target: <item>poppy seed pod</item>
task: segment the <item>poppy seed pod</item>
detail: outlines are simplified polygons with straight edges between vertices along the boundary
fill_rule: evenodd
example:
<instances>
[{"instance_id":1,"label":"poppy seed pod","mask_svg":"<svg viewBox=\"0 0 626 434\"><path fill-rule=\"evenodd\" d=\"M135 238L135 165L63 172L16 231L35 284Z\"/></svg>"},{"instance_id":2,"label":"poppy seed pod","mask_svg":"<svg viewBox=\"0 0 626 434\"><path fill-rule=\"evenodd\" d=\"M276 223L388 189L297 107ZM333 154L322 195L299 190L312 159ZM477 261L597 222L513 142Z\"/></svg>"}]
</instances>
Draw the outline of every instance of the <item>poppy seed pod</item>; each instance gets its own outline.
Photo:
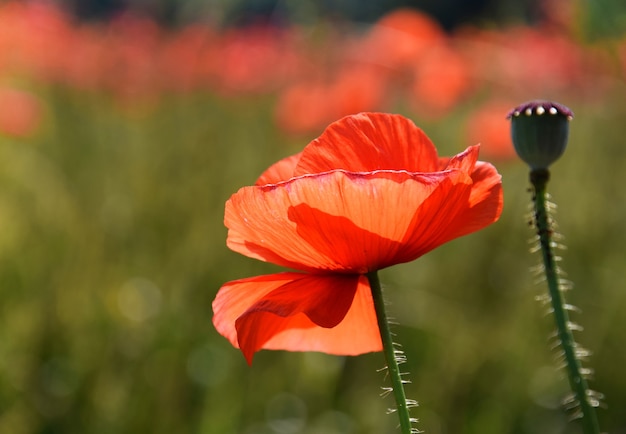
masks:
<instances>
[{"instance_id":1,"label":"poppy seed pod","mask_svg":"<svg viewBox=\"0 0 626 434\"><path fill-rule=\"evenodd\" d=\"M569 122L573 117L573 112L565 106L558 103L546 101L531 101L512 109L506 117L511 120L511 137L518 156L528 164L532 170L546 169L560 157L566 148L569 130Z\"/></svg>"}]
</instances>

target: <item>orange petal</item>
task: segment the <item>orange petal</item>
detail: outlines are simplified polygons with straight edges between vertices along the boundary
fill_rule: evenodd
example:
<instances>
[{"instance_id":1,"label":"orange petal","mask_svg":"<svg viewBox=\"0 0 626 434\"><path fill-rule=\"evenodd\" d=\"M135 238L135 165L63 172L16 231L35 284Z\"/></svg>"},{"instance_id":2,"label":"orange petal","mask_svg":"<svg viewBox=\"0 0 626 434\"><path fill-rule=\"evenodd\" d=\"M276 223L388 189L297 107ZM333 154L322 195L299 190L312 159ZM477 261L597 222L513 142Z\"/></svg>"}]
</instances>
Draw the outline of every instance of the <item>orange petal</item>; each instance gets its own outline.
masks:
<instances>
[{"instance_id":1,"label":"orange petal","mask_svg":"<svg viewBox=\"0 0 626 434\"><path fill-rule=\"evenodd\" d=\"M479 153L480 145L475 145L469 147L464 151L452 157L445 159L440 159L441 170L458 169L462 170L466 173L471 174L477 162Z\"/></svg>"},{"instance_id":2,"label":"orange petal","mask_svg":"<svg viewBox=\"0 0 626 434\"><path fill-rule=\"evenodd\" d=\"M364 277L344 275L313 275L297 273L281 273L273 275L262 276L230 282L221 288L213 304L215 314L213 320L217 330L235 346L240 347L249 364L255 352L263 348L296 351L319 351L334 354L353 355L382 349L369 287Z\"/></svg>"},{"instance_id":3,"label":"orange petal","mask_svg":"<svg viewBox=\"0 0 626 434\"><path fill-rule=\"evenodd\" d=\"M297 154L287 157L275 163L271 166L259 177L255 183L255 185L260 185L273 184L291 179L294 174L294 170L300 158L301 153L297 153Z\"/></svg>"},{"instance_id":4,"label":"orange petal","mask_svg":"<svg viewBox=\"0 0 626 434\"><path fill-rule=\"evenodd\" d=\"M212 305L214 314L213 322L218 332L228 339L234 346L238 348L237 335L235 327L235 321L252 305L268 293L282 285L306 276L301 273L295 273L287 272L263 276L259 276L232 281L225 284L221 287Z\"/></svg>"},{"instance_id":5,"label":"orange petal","mask_svg":"<svg viewBox=\"0 0 626 434\"><path fill-rule=\"evenodd\" d=\"M456 231L457 216L463 215L469 207L468 202L471 193L472 181L465 177L465 182L455 182L454 178L449 178L438 184L436 189L424 200L412 215L412 219L402 241L403 249L398 257L393 259L396 263L407 262L414 260L431 250L452 239L448 234ZM464 172L454 171L451 173L460 174Z\"/></svg>"},{"instance_id":6,"label":"orange petal","mask_svg":"<svg viewBox=\"0 0 626 434\"><path fill-rule=\"evenodd\" d=\"M460 192L468 192L462 198L465 208L472 178L458 170L421 174L398 171L380 171L368 173L356 173L337 171L294 178L288 182L260 187L244 187L226 203L225 223L229 230L227 245L233 250L250 257L305 271L322 270L356 273L362 274L407 260L403 252L407 229L415 225L415 214L428 203L427 210L433 215L439 215L438 209L453 208ZM434 192L438 192L434 200L429 199Z\"/></svg>"},{"instance_id":7,"label":"orange petal","mask_svg":"<svg viewBox=\"0 0 626 434\"><path fill-rule=\"evenodd\" d=\"M365 172L377 170L405 170L411 172L430 172L438 170L438 159L436 149L428 137L410 120L402 116L383 113L362 113L345 117L331 124L320 137L308 144L303 151L295 171L295 175L318 173L339 169L356 172Z\"/></svg>"},{"instance_id":8,"label":"orange petal","mask_svg":"<svg viewBox=\"0 0 626 434\"><path fill-rule=\"evenodd\" d=\"M288 329L276 335L263 346L267 349L287 349L291 351L316 351L338 355L355 355L382 350L382 344L369 284L365 276L359 276L358 284L352 304L344 318L337 326L331 329L319 327L314 327L302 329Z\"/></svg>"},{"instance_id":9,"label":"orange petal","mask_svg":"<svg viewBox=\"0 0 626 434\"><path fill-rule=\"evenodd\" d=\"M450 234L450 239L465 235L479 230L497 221L501 214L503 206L503 194L501 176L497 171L494 166L488 163L478 161L471 175L473 183L468 203L469 207L467 211L457 217L457 221L452 225L456 227L457 231Z\"/></svg>"},{"instance_id":10,"label":"orange petal","mask_svg":"<svg viewBox=\"0 0 626 434\"><path fill-rule=\"evenodd\" d=\"M502 209L503 196L500 176L492 165L482 162L477 162L472 175L472 185L463 190L457 187L451 187L447 188L443 185L429 197L415 217L411 230L407 232L407 237L404 242L407 247L406 255L411 260L420 256L446 242L481 229L498 220Z\"/></svg>"}]
</instances>

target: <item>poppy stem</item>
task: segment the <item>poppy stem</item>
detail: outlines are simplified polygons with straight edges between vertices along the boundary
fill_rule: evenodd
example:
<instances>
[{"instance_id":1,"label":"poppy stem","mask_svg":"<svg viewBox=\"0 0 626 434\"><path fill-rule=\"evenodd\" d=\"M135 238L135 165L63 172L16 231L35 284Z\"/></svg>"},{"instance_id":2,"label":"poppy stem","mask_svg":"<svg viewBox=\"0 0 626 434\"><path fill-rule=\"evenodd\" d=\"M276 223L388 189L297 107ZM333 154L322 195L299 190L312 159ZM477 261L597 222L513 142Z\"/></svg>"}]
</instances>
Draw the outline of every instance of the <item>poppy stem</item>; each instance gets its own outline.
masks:
<instances>
[{"instance_id":1,"label":"poppy stem","mask_svg":"<svg viewBox=\"0 0 626 434\"><path fill-rule=\"evenodd\" d=\"M530 180L533 187L534 215L534 221L542 253L545 277L547 281L552 312L557 326L557 337L560 343L570 386L573 394L569 402L577 411L572 417L580 418L584 434L599 434L600 430L595 408L599 403L599 394L590 390L584 373L580 358L585 356L586 352L575 342L572 331L581 328L570 321L562 291L564 290L563 283L559 277L559 269L556 265L553 250L555 244L553 240L553 223L550 219L548 209L546 188L550 172L546 169L533 169L530 174Z\"/></svg>"},{"instance_id":2,"label":"poppy stem","mask_svg":"<svg viewBox=\"0 0 626 434\"><path fill-rule=\"evenodd\" d=\"M399 369L399 364L405 362L405 356L403 351L397 348L398 345L393 342L393 334L390 329L390 325L387 316L380 282L377 271L373 271L367 274L372 293L379 329L383 345L383 349L387 364L387 368L391 381L397 408L397 412L400 422L400 426L402 434L410 434L420 432L416 429L412 429L411 423L416 421L409 416L409 402L406 397L403 385L409 381L402 379L402 375ZM412 401L410 405L416 405Z\"/></svg>"}]
</instances>

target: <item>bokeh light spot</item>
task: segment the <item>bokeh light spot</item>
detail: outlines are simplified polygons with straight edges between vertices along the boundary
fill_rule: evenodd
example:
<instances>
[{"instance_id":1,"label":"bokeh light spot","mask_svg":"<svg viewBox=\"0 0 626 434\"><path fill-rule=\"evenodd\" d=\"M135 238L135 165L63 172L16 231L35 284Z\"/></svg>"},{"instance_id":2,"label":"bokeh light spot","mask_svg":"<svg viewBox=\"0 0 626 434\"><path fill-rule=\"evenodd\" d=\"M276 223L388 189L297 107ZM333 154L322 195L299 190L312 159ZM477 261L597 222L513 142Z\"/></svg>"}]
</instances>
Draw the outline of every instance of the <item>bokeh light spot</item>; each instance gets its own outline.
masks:
<instances>
[{"instance_id":1,"label":"bokeh light spot","mask_svg":"<svg viewBox=\"0 0 626 434\"><path fill-rule=\"evenodd\" d=\"M132 278L123 284L118 293L118 307L121 313L127 318L134 322L142 322L157 315L160 310L162 297L160 289L154 283L147 279L143 278Z\"/></svg>"},{"instance_id":2,"label":"bokeh light spot","mask_svg":"<svg viewBox=\"0 0 626 434\"><path fill-rule=\"evenodd\" d=\"M266 415L268 424L276 433L283 434L291 434L296 433L302 430L306 424L307 412L306 404L299 398L294 395L285 393L274 396L268 403L266 409Z\"/></svg>"},{"instance_id":3,"label":"bokeh light spot","mask_svg":"<svg viewBox=\"0 0 626 434\"><path fill-rule=\"evenodd\" d=\"M224 350L216 346L207 343L199 346L192 350L187 359L187 371L188 375L194 382L207 387L215 386L224 382L229 376L232 370L232 353Z\"/></svg>"}]
</instances>

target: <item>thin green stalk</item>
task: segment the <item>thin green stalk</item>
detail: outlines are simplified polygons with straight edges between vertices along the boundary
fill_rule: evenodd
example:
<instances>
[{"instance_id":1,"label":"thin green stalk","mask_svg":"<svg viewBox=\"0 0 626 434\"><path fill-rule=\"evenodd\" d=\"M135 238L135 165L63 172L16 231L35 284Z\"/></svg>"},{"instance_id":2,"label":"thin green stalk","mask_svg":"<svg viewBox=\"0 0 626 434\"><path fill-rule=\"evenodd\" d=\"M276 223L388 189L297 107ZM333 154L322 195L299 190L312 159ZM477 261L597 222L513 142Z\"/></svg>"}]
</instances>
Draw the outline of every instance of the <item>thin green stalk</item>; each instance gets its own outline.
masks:
<instances>
[{"instance_id":1,"label":"thin green stalk","mask_svg":"<svg viewBox=\"0 0 626 434\"><path fill-rule=\"evenodd\" d=\"M599 434L600 430L595 408L590 401L592 395L582 371L581 361L576 354L577 345L573 337L571 325L563 296L559 286L558 272L553 254L552 227L549 221L547 207L546 188L550 172L546 169L536 169L530 172L530 180L534 189L535 222L540 244L553 314L557 328L557 333L565 360L569 383L578 403L582 415L581 422L584 434Z\"/></svg>"},{"instance_id":2,"label":"thin green stalk","mask_svg":"<svg viewBox=\"0 0 626 434\"><path fill-rule=\"evenodd\" d=\"M371 289L380 332L389 375L392 385L394 395L397 407L397 412L400 422L400 426L402 434L410 434L418 431L412 430L411 425L412 420L409 414L409 404L405 395L404 386L399 368L398 359L399 355L403 357L403 353L395 348L391 331L385 308L380 281L377 272L374 271L367 274Z\"/></svg>"}]
</instances>

